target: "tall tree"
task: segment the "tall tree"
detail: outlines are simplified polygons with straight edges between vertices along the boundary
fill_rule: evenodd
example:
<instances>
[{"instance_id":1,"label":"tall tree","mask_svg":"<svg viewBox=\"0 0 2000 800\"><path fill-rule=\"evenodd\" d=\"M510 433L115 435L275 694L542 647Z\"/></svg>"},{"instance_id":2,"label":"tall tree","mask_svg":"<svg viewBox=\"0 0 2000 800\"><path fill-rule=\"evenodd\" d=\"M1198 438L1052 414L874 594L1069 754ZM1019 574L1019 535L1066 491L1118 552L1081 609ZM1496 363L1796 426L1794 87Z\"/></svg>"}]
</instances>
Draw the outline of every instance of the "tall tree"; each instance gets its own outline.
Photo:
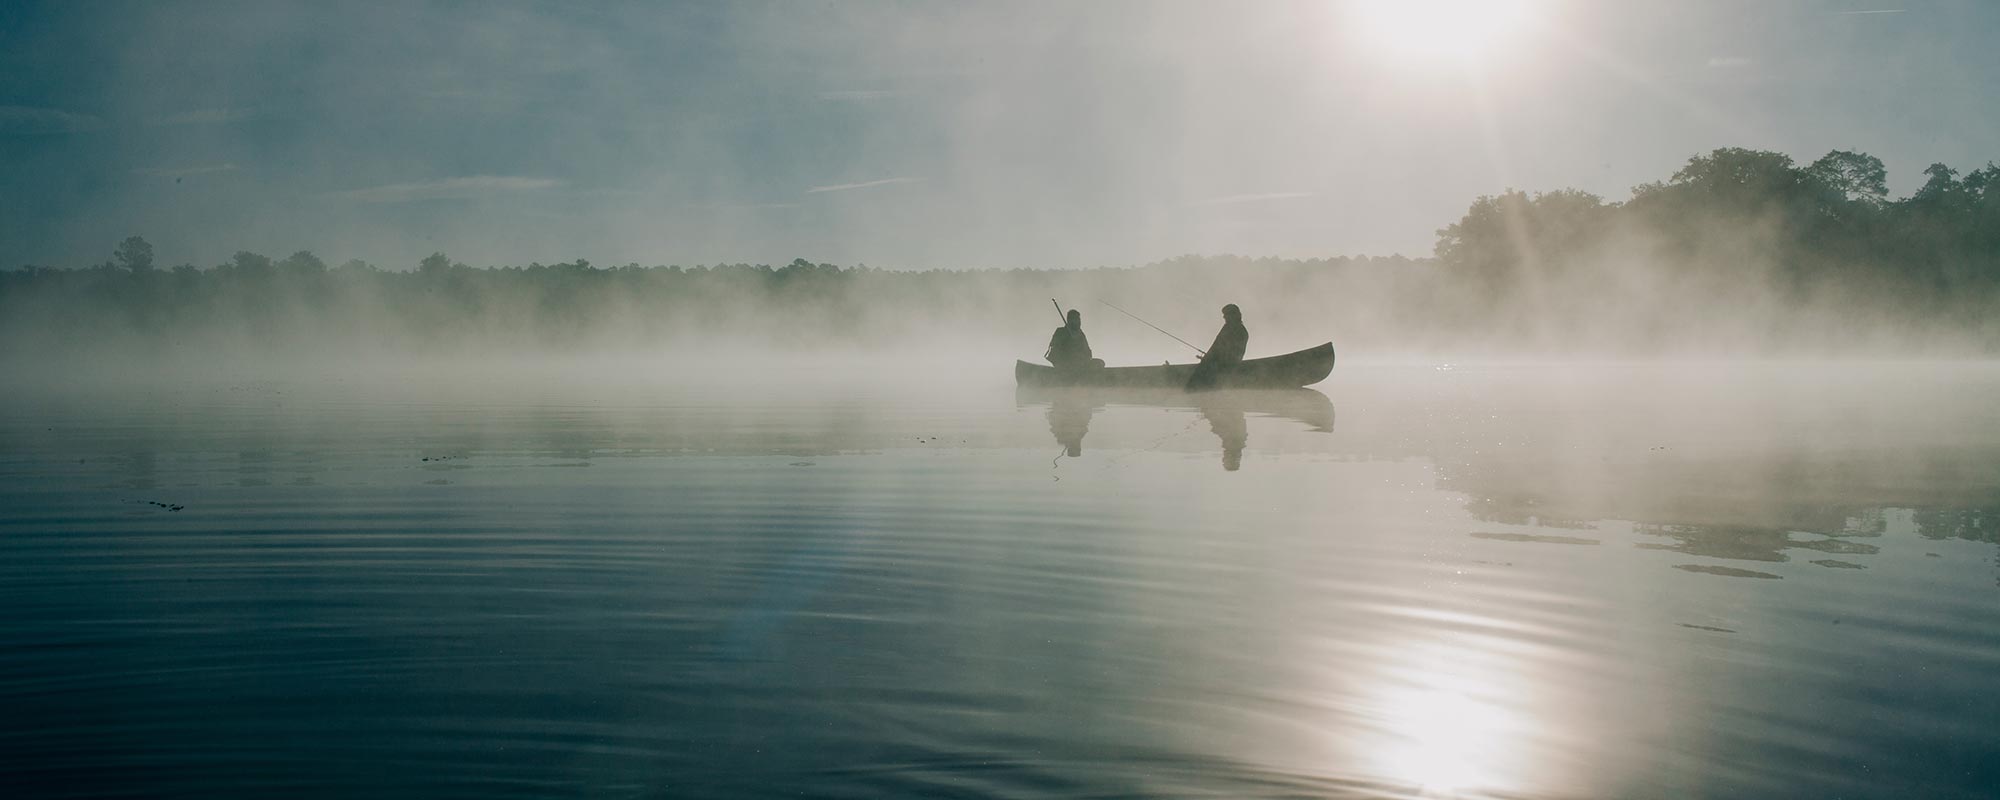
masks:
<instances>
[{"instance_id":1,"label":"tall tree","mask_svg":"<svg viewBox=\"0 0 2000 800\"><path fill-rule=\"evenodd\" d=\"M1883 202L1887 195L1886 170L1881 159L1863 153L1835 150L1818 159L1806 169L1807 176L1834 191L1839 191L1844 199L1876 204Z\"/></svg>"},{"instance_id":2,"label":"tall tree","mask_svg":"<svg viewBox=\"0 0 2000 800\"><path fill-rule=\"evenodd\" d=\"M249 251L238 251L232 258L231 267L236 274L247 277L260 278L268 277L274 273L273 261L270 257Z\"/></svg>"},{"instance_id":3,"label":"tall tree","mask_svg":"<svg viewBox=\"0 0 2000 800\"><path fill-rule=\"evenodd\" d=\"M152 245L141 237L136 235L127 238L118 245L114 253L114 258L119 266L133 272L150 272L154 267L154 251Z\"/></svg>"},{"instance_id":4,"label":"tall tree","mask_svg":"<svg viewBox=\"0 0 2000 800\"><path fill-rule=\"evenodd\" d=\"M308 250L303 250L296 252L279 263L279 267L283 272L293 275L313 275L325 273L327 267L324 261Z\"/></svg>"},{"instance_id":5,"label":"tall tree","mask_svg":"<svg viewBox=\"0 0 2000 800\"><path fill-rule=\"evenodd\" d=\"M1933 163L1922 172L1927 178L1926 184L1916 192L1911 199L1920 202L1938 202L1954 198L1963 188L1956 178L1958 172L1942 163Z\"/></svg>"},{"instance_id":6,"label":"tall tree","mask_svg":"<svg viewBox=\"0 0 2000 800\"><path fill-rule=\"evenodd\" d=\"M452 263L448 256L441 252L435 252L421 261L419 267L419 272L424 275L435 276L441 276L450 270Z\"/></svg>"}]
</instances>

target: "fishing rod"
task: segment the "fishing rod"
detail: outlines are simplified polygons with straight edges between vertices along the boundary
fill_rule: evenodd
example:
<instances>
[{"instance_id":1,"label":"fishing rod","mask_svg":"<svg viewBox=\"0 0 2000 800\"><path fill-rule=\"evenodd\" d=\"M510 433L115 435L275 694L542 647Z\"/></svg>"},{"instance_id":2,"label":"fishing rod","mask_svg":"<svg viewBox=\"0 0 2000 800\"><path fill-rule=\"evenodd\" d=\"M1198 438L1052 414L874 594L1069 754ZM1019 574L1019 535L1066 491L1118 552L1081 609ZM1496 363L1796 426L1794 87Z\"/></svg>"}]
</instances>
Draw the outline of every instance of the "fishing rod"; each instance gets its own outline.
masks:
<instances>
[{"instance_id":1,"label":"fishing rod","mask_svg":"<svg viewBox=\"0 0 2000 800\"><path fill-rule=\"evenodd\" d=\"M1205 357L1206 352L1183 339L1152 324L1134 314L1106 301L1100 299L1098 302L1114 309L1183 344L1193 349L1199 354Z\"/></svg>"},{"instance_id":2,"label":"fishing rod","mask_svg":"<svg viewBox=\"0 0 2000 800\"><path fill-rule=\"evenodd\" d=\"M1063 320L1064 324L1067 325L1067 317L1059 303L1053 298L1051 298L1051 302L1057 312L1059 317Z\"/></svg>"}]
</instances>

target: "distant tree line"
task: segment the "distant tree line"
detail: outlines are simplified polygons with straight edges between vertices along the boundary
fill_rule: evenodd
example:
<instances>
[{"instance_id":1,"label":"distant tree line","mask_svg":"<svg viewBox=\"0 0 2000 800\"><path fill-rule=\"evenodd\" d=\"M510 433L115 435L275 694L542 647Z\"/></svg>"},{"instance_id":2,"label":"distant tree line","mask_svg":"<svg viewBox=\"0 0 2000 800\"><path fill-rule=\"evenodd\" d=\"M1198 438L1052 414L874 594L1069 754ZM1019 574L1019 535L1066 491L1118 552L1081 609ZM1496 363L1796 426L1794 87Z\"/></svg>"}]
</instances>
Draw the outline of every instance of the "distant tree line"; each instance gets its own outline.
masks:
<instances>
[{"instance_id":1,"label":"distant tree line","mask_svg":"<svg viewBox=\"0 0 2000 800\"><path fill-rule=\"evenodd\" d=\"M1781 154L1730 148L1696 156L1666 181L1640 185L1621 203L1573 189L1480 197L1460 220L1440 230L1434 258L1261 259L1189 256L1139 267L1080 270L891 271L796 260L787 265L597 266L588 261L473 268L435 252L407 270L388 270L354 259L333 267L307 250L280 259L242 251L220 265L157 268L153 246L137 235L118 243L107 262L78 270L29 266L0 273L0 354L62 353L113 347L141 353L374 348L436 352L709 346L733 342L790 347L1034 338L1056 322L1048 298L1079 306L1100 298L1155 312L1152 322L1206 336L1221 301L1243 304L1254 331L1287 332L1300 347L1320 338L1376 350L1559 349L1655 352L1685 349L1843 352L1933 346L1970 354L2000 351L2000 327L1991 312L2000 296L2000 169L1992 165L1963 174L1937 163L1910 197L1890 199L1883 164L1867 154L1835 151L1803 167Z\"/></svg>"},{"instance_id":2,"label":"distant tree line","mask_svg":"<svg viewBox=\"0 0 2000 800\"><path fill-rule=\"evenodd\" d=\"M1867 154L1836 150L1805 166L1780 153L1727 148L1694 157L1667 181L1642 184L1622 204L1574 189L1531 194L1515 191L1477 199L1463 219L1438 231L1437 259L1452 278L1467 280L1487 302L1541 306L1646 290L1666 300L1693 304L1683 311L1698 316L1709 306L1732 309L1731 299L1753 294L1775 314L1806 306L1853 312L1855 324L1891 319L1970 330L1986 323L2000 289L2000 168L1991 164L1963 175L1940 162L1925 169L1926 183L1908 198L1890 199L1883 162Z\"/></svg>"}]
</instances>

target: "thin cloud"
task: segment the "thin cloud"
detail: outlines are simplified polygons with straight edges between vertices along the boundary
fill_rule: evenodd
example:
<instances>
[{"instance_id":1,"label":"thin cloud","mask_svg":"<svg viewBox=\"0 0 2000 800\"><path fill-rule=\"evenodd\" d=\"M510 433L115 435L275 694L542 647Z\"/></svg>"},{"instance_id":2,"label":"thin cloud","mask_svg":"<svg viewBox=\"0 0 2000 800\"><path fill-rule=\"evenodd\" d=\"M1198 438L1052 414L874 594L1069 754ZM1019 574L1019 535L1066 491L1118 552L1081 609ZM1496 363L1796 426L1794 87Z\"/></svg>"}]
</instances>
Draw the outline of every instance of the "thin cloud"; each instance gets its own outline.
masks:
<instances>
[{"instance_id":1,"label":"thin cloud","mask_svg":"<svg viewBox=\"0 0 2000 800\"><path fill-rule=\"evenodd\" d=\"M1861 10L1834 12L1834 15L1870 15L1897 14L1906 13L1908 9L1880 9L1876 10Z\"/></svg>"},{"instance_id":2,"label":"thin cloud","mask_svg":"<svg viewBox=\"0 0 2000 800\"><path fill-rule=\"evenodd\" d=\"M845 101L882 99L892 96L896 93L885 90L835 90L833 91L821 91L817 96L823 100Z\"/></svg>"},{"instance_id":3,"label":"thin cloud","mask_svg":"<svg viewBox=\"0 0 2000 800\"><path fill-rule=\"evenodd\" d=\"M500 193L537 190L551 188L561 185L559 180L514 176L467 176L424 182L402 183L333 192L329 196L357 202L374 203L394 203L442 199L472 199Z\"/></svg>"},{"instance_id":4,"label":"thin cloud","mask_svg":"<svg viewBox=\"0 0 2000 800\"><path fill-rule=\"evenodd\" d=\"M1717 69L1738 68L1748 66L1753 62L1750 58L1739 56L1713 56L1707 62L1707 67Z\"/></svg>"},{"instance_id":5,"label":"thin cloud","mask_svg":"<svg viewBox=\"0 0 2000 800\"><path fill-rule=\"evenodd\" d=\"M85 132L103 127L102 121L97 117L50 108L6 105L0 107L0 135L43 135Z\"/></svg>"},{"instance_id":6,"label":"thin cloud","mask_svg":"<svg viewBox=\"0 0 2000 800\"><path fill-rule=\"evenodd\" d=\"M1221 196L1201 201L1195 205L1223 205L1304 198L1316 196L1316 192L1272 192Z\"/></svg>"},{"instance_id":7,"label":"thin cloud","mask_svg":"<svg viewBox=\"0 0 2000 800\"><path fill-rule=\"evenodd\" d=\"M190 110L153 118L153 123L159 125L177 126L184 125L210 125L225 124L245 120L255 116L255 109L235 107L215 107Z\"/></svg>"},{"instance_id":8,"label":"thin cloud","mask_svg":"<svg viewBox=\"0 0 2000 800\"><path fill-rule=\"evenodd\" d=\"M153 177L168 178L179 178L197 175L233 171L239 169L236 165L230 163L177 167L152 167L135 169L134 173Z\"/></svg>"},{"instance_id":9,"label":"thin cloud","mask_svg":"<svg viewBox=\"0 0 2000 800\"><path fill-rule=\"evenodd\" d=\"M911 177L896 177L863 182L810 187L806 190L806 194L844 191L890 185L917 182L921 178Z\"/></svg>"}]
</instances>

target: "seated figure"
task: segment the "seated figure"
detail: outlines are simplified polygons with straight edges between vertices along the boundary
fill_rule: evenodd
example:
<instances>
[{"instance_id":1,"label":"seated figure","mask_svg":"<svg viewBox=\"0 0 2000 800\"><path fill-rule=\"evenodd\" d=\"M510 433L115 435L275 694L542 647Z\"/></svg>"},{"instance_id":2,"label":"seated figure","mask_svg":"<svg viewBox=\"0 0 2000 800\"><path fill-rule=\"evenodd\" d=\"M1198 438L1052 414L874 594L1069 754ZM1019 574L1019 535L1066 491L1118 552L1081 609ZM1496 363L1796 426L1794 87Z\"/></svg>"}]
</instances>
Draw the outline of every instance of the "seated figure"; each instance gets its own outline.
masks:
<instances>
[{"instance_id":1,"label":"seated figure","mask_svg":"<svg viewBox=\"0 0 2000 800\"><path fill-rule=\"evenodd\" d=\"M1055 330L1045 356L1049 363L1059 369L1077 369L1100 368L1104 366L1104 360L1093 358L1087 338L1081 328L1081 316L1079 311L1072 309L1066 315L1066 325Z\"/></svg>"}]
</instances>

